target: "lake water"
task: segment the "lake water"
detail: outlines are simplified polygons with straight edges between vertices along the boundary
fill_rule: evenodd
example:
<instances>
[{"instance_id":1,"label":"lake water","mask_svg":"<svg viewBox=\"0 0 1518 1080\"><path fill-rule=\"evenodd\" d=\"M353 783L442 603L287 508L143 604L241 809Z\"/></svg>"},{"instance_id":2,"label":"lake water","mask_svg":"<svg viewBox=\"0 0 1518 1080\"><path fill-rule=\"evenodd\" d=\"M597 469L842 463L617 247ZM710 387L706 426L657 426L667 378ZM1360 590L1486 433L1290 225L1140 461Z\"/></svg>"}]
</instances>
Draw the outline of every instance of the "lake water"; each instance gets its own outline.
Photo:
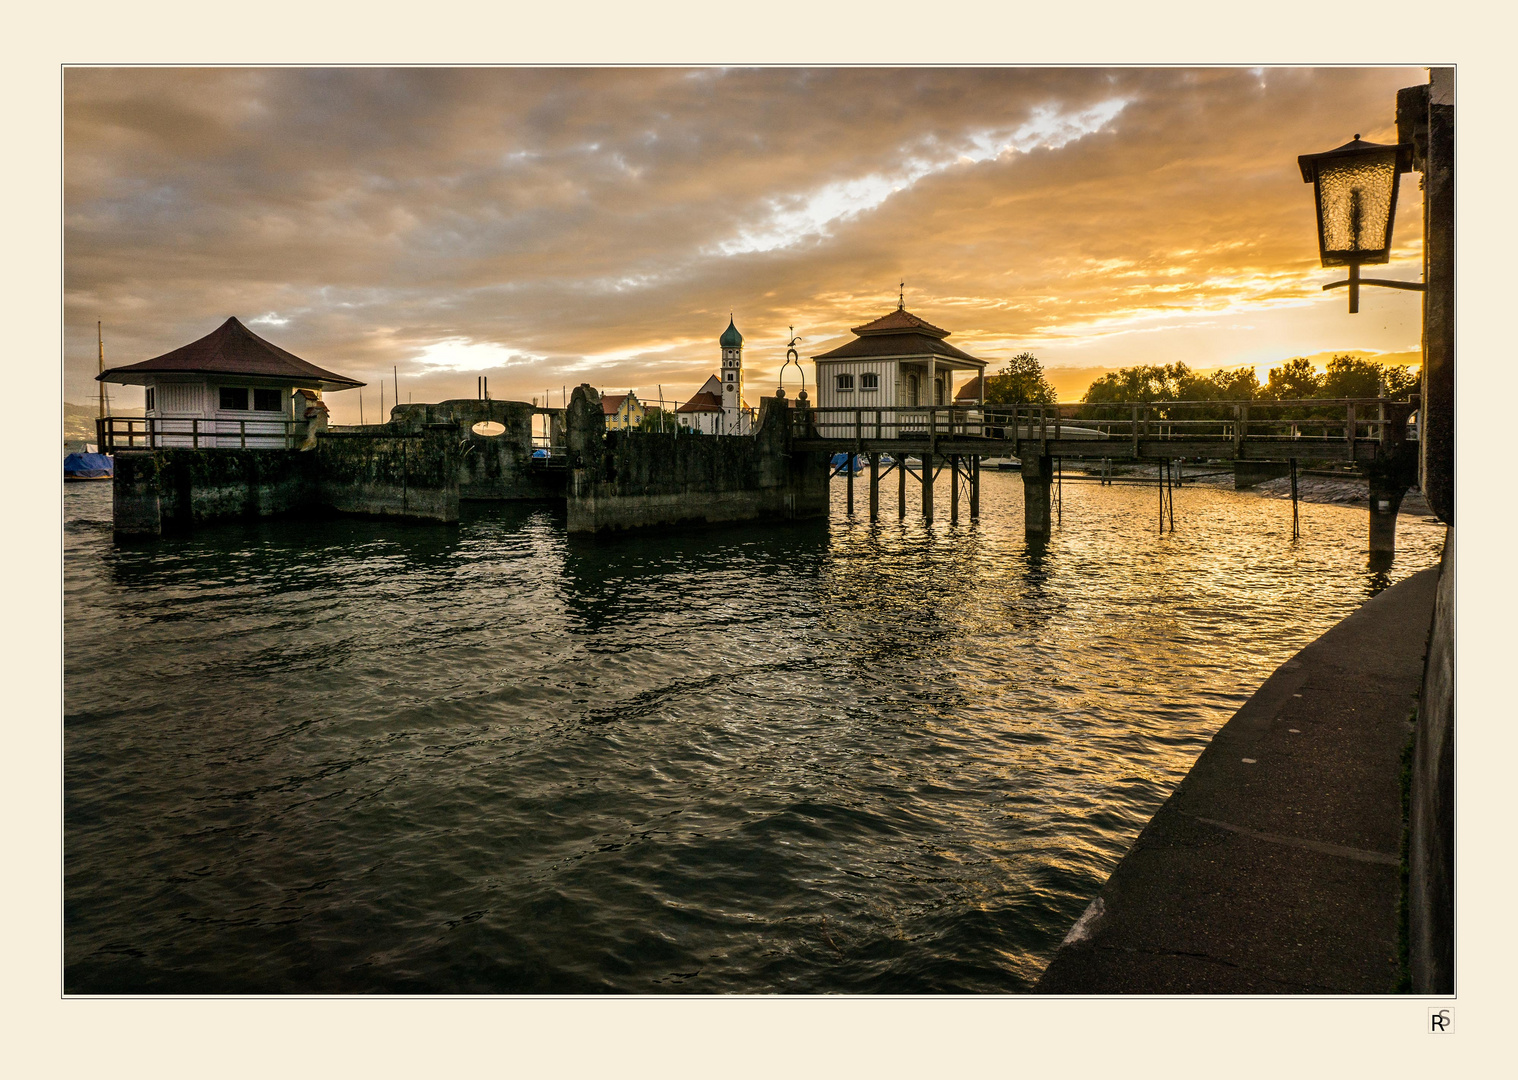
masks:
<instances>
[{"instance_id":1,"label":"lake water","mask_svg":"<svg viewBox=\"0 0 1518 1080\"><path fill-rule=\"evenodd\" d=\"M832 523L586 541L565 535L562 510L480 505L455 528L347 519L226 524L155 542L112 543L109 484L68 485L65 495L65 989L84 993L1002 993L1026 991L1134 838L1217 730L1275 667L1388 583L1437 562L1443 526L1404 514L1391 572L1366 570L1365 509L1303 504L1303 538L1290 540L1290 504L1220 489L1180 488L1174 533L1158 534L1154 488L1066 485L1063 523L1041 550L1024 541L1018 475L985 473L980 523L895 521L892 477L887 521L845 520L838 480Z\"/></svg>"}]
</instances>

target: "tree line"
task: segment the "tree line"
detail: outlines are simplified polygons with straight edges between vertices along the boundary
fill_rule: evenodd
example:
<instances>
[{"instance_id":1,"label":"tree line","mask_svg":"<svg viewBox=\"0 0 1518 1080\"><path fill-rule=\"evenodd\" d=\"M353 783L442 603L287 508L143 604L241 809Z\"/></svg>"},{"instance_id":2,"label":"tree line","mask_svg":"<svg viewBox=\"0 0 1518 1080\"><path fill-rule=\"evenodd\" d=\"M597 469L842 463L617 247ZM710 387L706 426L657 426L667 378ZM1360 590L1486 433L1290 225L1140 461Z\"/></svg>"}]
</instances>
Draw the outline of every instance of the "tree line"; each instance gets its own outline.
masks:
<instances>
[{"instance_id":1,"label":"tree line","mask_svg":"<svg viewBox=\"0 0 1518 1080\"><path fill-rule=\"evenodd\" d=\"M1271 401L1375 397L1404 398L1418 389L1420 369L1381 363L1344 354L1334 355L1321 374L1307 358L1296 357L1270 369L1263 385L1250 365L1197 374L1182 362L1160 365L1139 365L1118 369L1093 382L1080 400L1089 405L1122 402L1232 401L1249 400ZM1045 376L1039 359L1028 351L1014 356L999 373L985 377L985 400L988 405L1055 404L1057 395Z\"/></svg>"}]
</instances>

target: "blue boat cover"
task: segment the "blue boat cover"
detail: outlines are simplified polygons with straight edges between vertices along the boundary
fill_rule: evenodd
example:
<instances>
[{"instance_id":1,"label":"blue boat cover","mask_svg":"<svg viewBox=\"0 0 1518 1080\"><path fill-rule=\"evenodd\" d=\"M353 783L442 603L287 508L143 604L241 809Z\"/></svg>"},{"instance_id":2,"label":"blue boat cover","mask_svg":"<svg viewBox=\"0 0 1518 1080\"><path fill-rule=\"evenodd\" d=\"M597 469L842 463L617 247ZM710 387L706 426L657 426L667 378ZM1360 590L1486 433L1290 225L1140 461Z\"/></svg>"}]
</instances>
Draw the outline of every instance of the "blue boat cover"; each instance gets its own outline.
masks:
<instances>
[{"instance_id":1,"label":"blue boat cover","mask_svg":"<svg viewBox=\"0 0 1518 1080\"><path fill-rule=\"evenodd\" d=\"M65 477L74 477L93 478L113 476L113 462L110 456L97 453L70 453L64 457L63 469Z\"/></svg>"}]
</instances>

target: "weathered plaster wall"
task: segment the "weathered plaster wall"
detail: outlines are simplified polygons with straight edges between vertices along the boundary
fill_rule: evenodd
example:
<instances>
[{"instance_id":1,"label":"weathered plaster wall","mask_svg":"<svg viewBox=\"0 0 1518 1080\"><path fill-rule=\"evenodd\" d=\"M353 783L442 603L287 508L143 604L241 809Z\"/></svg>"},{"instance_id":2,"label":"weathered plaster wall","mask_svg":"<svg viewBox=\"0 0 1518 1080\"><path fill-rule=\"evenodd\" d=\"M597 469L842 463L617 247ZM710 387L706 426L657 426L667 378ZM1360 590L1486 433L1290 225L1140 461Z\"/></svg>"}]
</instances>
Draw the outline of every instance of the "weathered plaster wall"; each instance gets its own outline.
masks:
<instances>
[{"instance_id":1,"label":"weathered plaster wall","mask_svg":"<svg viewBox=\"0 0 1518 1080\"><path fill-rule=\"evenodd\" d=\"M567 497L568 531L583 533L691 523L825 519L829 511L826 455L791 453L785 403L775 398L763 399L755 433L749 437L606 431L598 392L586 384L573 391L566 420L570 476Z\"/></svg>"}]
</instances>

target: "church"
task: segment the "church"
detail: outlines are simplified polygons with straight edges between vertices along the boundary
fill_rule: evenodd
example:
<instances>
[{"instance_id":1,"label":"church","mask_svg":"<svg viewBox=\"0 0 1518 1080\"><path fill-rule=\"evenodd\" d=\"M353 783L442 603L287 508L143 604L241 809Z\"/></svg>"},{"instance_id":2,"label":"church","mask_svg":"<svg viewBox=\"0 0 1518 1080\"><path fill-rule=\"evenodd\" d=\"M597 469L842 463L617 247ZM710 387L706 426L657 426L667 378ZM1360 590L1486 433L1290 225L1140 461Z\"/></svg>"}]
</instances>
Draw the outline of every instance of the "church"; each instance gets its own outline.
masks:
<instances>
[{"instance_id":1,"label":"church","mask_svg":"<svg viewBox=\"0 0 1518 1080\"><path fill-rule=\"evenodd\" d=\"M722 376L712 375L689 400L676 409L677 420L682 427L708 434L748 435L752 433L754 413L743 398L743 381L742 362L743 338L730 316L729 326L719 338Z\"/></svg>"}]
</instances>

